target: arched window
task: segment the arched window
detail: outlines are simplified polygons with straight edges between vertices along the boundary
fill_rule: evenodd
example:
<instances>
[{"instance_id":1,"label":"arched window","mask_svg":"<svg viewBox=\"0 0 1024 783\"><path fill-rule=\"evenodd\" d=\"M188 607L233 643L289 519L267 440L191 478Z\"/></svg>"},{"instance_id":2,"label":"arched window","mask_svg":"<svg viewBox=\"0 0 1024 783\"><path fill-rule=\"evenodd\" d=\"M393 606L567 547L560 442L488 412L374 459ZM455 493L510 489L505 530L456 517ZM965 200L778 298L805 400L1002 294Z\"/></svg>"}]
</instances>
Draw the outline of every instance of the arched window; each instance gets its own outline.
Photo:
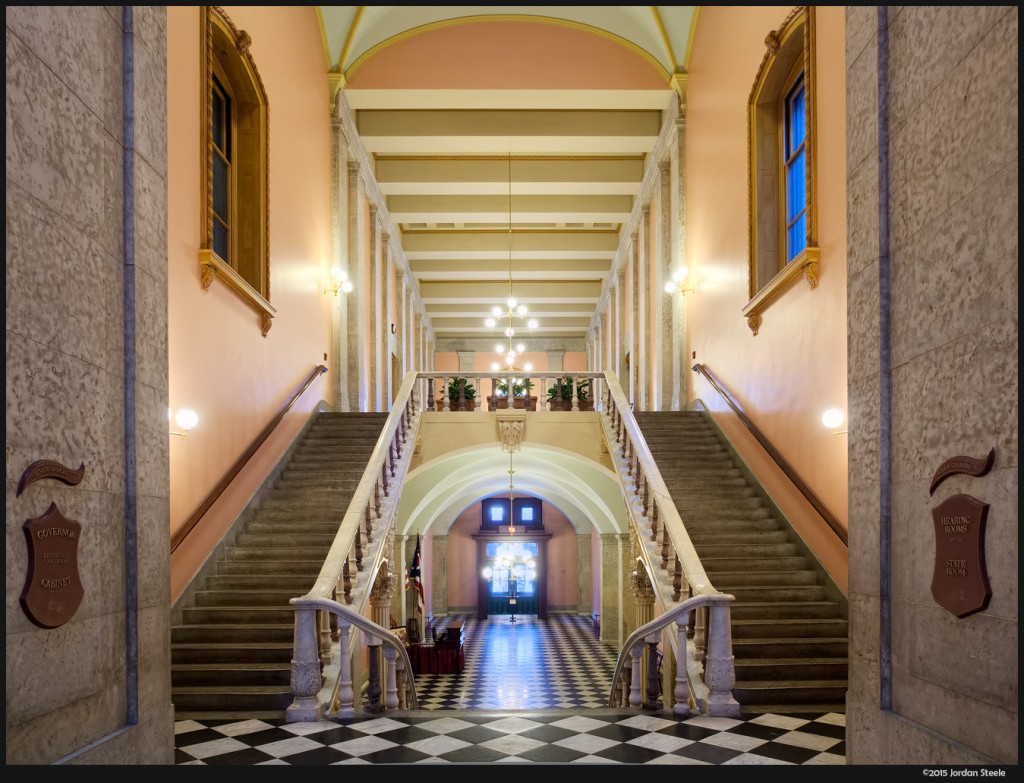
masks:
<instances>
[{"instance_id":1,"label":"arched window","mask_svg":"<svg viewBox=\"0 0 1024 783\"><path fill-rule=\"evenodd\" d=\"M220 7L204 5L201 9L205 44L202 66L203 165L202 222L203 232L199 258L202 269L202 285L205 290L216 280L224 282L260 315L261 331L266 336L275 312L270 303L268 148L268 104L265 90L249 50L252 40L245 31L238 30Z\"/></svg>"},{"instance_id":2,"label":"arched window","mask_svg":"<svg viewBox=\"0 0 1024 783\"><path fill-rule=\"evenodd\" d=\"M815 196L814 117L814 7L797 7L781 27L766 36L767 51L756 78L748 103L749 207L749 302L742 311L753 333L757 334L761 321L761 314L802 272L811 288L816 287L819 255Z\"/></svg>"}]
</instances>

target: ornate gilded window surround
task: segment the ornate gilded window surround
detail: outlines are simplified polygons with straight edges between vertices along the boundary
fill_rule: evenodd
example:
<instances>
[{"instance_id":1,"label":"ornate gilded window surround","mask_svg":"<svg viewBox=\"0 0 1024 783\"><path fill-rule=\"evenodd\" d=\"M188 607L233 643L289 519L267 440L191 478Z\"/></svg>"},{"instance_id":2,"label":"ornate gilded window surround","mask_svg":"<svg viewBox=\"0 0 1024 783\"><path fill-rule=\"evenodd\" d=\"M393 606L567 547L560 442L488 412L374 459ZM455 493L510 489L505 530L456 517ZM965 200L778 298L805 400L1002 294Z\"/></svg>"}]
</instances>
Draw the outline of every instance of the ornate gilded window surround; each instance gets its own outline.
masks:
<instances>
[{"instance_id":1,"label":"ornate gilded window surround","mask_svg":"<svg viewBox=\"0 0 1024 783\"><path fill-rule=\"evenodd\" d=\"M204 230L198 255L202 288L206 291L215 280L221 280L259 314L262 335L267 336L276 310L270 305L268 111L266 91L250 52L251 36L236 27L220 6L201 6L202 38L205 44L201 60L202 130L201 148L202 162L201 225ZM230 144L235 158L228 190L231 207L231 241L228 259L222 258L214 249L213 93L215 75L226 80L236 109L232 116Z\"/></svg>"},{"instance_id":2,"label":"ornate gilded window surround","mask_svg":"<svg viewBox=\"0 0 1024 783\"><path fill-rule=\"evenodd\" d=\"M812 290L817 286L820 251L817 242L816 168L815 155L815 105L816 99L814 6L797 7L777 30L769 33L765 40L767 50L748 99L749 275L749 300L742 310L753 335L757 336L764 310L794 283L801 272ZM785 89L802 61L806 96L806 189L808 204L806 248L786 264L783 159L782 149Z\"/></svg>"}]
</instances>

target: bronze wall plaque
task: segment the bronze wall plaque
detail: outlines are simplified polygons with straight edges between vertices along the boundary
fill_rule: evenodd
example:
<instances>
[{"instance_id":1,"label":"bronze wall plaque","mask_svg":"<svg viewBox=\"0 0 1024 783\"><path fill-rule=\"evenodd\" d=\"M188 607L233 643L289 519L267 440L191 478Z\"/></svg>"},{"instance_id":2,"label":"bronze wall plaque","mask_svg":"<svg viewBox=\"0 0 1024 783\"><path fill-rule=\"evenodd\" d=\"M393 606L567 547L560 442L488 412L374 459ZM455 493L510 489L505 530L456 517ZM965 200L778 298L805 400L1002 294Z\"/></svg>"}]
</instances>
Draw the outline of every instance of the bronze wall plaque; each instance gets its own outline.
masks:
<instances>
[{"instance_id":1,"label":"bronze wall plaque","mask_svg":"<svg viewBox=\"0 0 1024 783\"><path fill-rule=\"evenodd\" d=\"M28 576L20 600L25 612L34 623L44 628L55 628L69 621L81 604L84 593L78 567L78 546L81 530L80 522L65 518L54 502L42 517L27 520L23 527L27 539L29 554Z\"/></svg>"},{"instance_id":2,"label":"bronze wall plaque","mask_svg":"<svg viewBox=\"0 0 1024 783\"><path fill-rule=\"evenodd\" d=\"M32 483L40 479L51 478L59 480L66 484L73 486L81 482L85 471L84 463L77 469L72 469L56 461L43 459L33 462L24 472L19 482L16 496L20 496L24 489Z\"/></svg>"},{"instance_id":3,"label":"bronze wall plaque","mask_svg":"<svg viewBox=\"0 0 1024 783\"><path fill-rule=\"evenodd\" d=\"M936 552L931 591L936 602L960 619L986 608L992 595L985 567L984 550L984 529L989 505L969 495L953 495L932 510L936 537Z\"/></svg>"},{"instance_id":4,"label":"bronze wall plaque","mask_svg":"<svg viewBox=\"0 0 1024 783\"><path fill-rule=\"evenodd\" d=\"M957 456L944 461L937 470L932 479L929 490L929 494L934 494L937 487L947 478L954 475L965 474L974 477L979 477L988 473L994 462L994 449L990 449L989 453L984 458L974 458L966 456Z\"/></svg>"}]
</instances>

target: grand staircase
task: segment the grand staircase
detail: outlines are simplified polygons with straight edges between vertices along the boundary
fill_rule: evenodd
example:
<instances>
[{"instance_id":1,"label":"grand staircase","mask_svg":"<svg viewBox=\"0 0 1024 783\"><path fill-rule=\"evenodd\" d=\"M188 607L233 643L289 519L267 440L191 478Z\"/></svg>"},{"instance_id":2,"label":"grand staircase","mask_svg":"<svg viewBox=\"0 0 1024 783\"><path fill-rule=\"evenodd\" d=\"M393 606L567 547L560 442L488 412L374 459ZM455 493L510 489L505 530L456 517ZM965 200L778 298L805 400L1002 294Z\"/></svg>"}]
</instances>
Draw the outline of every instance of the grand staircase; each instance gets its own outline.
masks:
<instances>
[{"instance_id":1,"label":"grand staircase","mask_svg":"<svg viewBox=\"0 0 1024 783\"><path fill-rule=\"evenodd\" d=\"M244 717L283 717L292 699L290 681L295 616L288 599L306 594L313 585L387 418L388 413L348 413L320 412L263 503L233 545L226 548L215 569L182 612L182 624L171 626L172 696L177 718Z\"/></svg>"},{"instance_id":2,"label":"grand staircase","mask_svg":"<svg viewBox=\"0 0 1024 783\"><path fill-rule=\"evenodd\" d=\"M845 712L848 667L846 603L841 593L829 587L825 573L802 551L797 535L766 501L758 488L747 479L702 411L685 412L639 412L634 415L707 574L716 590L736 596L731 611L736 680L733 695L745 711L789 710L805 707Z\"/></svg>"}]
</instances>

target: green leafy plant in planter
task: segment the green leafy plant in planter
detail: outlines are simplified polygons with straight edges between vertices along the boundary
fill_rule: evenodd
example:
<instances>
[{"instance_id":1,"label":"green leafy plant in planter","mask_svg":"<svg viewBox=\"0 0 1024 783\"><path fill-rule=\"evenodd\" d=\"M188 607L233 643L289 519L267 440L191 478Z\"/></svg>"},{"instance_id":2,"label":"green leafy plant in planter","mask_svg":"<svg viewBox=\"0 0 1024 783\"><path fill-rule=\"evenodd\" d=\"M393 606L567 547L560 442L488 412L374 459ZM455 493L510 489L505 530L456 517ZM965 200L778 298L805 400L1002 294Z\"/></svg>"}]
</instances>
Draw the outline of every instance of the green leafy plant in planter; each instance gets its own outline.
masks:
<instances>
[{"instance_id":1,"label":"green leafy plant in planter","mask_svg":"<svg viewBox=\"0 0 1024 783\"><path fill-rule=\"evenodd\" d=\"M589 399L589 379L575 381L570 375L556 380L548 390L548 399L551 410L572 410L573 386L575 382L578 401L579 410L592 410L592 404Z\"/></svg>"},{"instance_id":2,"label":"green leafy plant in planter","mask_svg":"<svg viewBox=\"0 0 1024 783\"><path fill-rule=\"evenodd\" d=\"M535 410L536 397L531 397L530 392L534 387L534 382L529 379L517 379L512 383L513 403L515 408L526 408L530 410ZM492 409L499 407L508 407L507 403L497 404L497 398L509 398L509 380L505 378L495 383Z\"/></svg>"},{"instance_id":3,"label":"green leafy plant in planter","mask_svg":"<svg viewBox=\"0 0 1024 783\"><path fill-rule=\"evenodd\" d=\"M463 378L453 378L448 385L448 394L450 409L457 410L460 402L460 391L465 400L465 410L475 410L475 387L469 383L467 379Z\"/></svg>"}]
</instances>

